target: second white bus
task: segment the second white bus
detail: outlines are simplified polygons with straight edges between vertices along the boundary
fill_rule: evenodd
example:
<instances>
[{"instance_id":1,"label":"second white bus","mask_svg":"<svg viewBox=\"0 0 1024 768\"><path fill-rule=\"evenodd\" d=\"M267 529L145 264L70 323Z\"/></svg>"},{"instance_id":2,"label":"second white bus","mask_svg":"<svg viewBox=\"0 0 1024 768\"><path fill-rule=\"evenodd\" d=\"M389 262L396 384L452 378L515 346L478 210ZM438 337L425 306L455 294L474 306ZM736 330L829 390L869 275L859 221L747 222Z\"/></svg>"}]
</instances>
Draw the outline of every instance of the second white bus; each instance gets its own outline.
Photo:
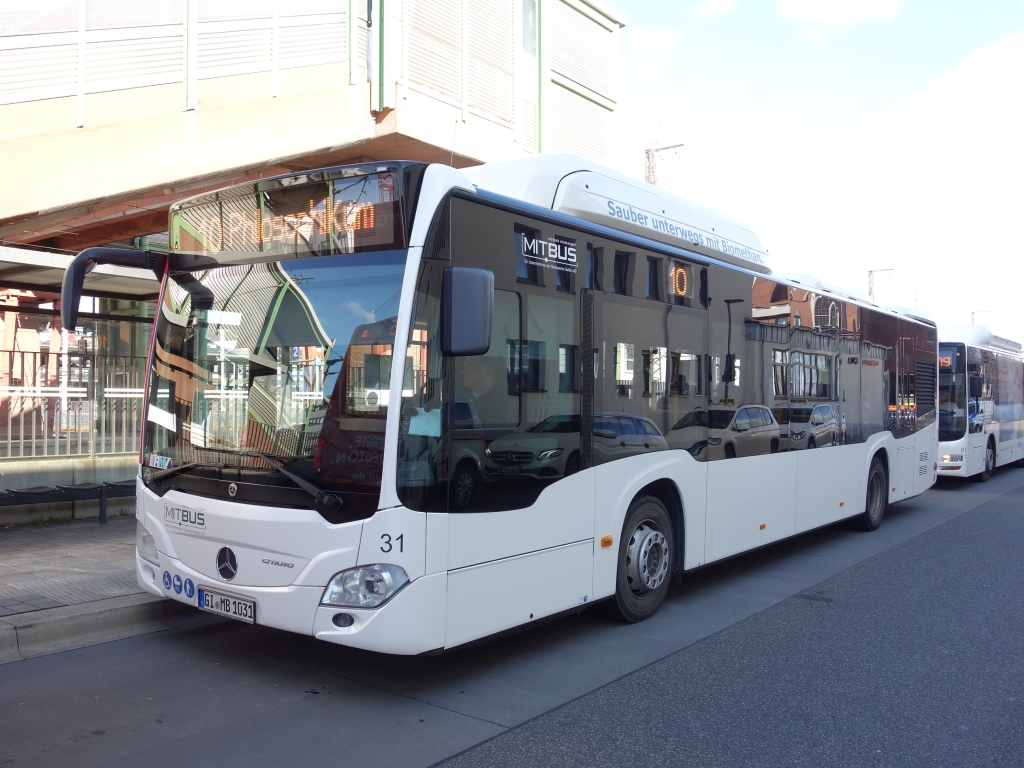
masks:
<instances>
[{"instance_id":1,"label":"second white bus","mask_svg":"<svg viewBox=\"0 0 1024 768\"><path fill-rule=\"evenodd\" d=\"M995 468L1015 463L1024 464L1024 362L1021 344L992 334L986 327L973 325L949 328L940 342L939 423L939 471L942 476L972 477L981 482L987 481Z\"/></svg>"}]
</instances>

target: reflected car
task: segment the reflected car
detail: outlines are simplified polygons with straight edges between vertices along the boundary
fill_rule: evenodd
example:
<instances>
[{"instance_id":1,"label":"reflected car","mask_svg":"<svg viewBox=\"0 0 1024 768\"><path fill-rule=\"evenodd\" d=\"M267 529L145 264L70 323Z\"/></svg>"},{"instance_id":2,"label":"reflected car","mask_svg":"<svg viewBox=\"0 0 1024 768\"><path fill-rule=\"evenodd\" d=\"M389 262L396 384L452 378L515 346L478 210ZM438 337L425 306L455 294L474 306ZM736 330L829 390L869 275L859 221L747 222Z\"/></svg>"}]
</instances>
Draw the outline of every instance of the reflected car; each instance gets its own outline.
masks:
<instances>
[{"instance_id":1,"label":"reflected car","mask_svg":"<svg viewBox=\"0 0 1024 768\"><path fill-rule=\"evenodd\" d=\"M455 395L451 415L452 432L450 466L455 466L450 483L451 501L454 507L467 507L471 502L482 475L484 475L483 461L487 445L481 423L472 399L464 395Z\"/></svg>"},{"instance_id":2,"label":"reflected car","mask_svg":"<svg viewBox=\"0 0 1024 768\"><path fill-rule=\"evenodd\" d=\"M780 440L779 451L784 452L790 450L791 410L789 406L775 406L770 409L774 417L780 428Z\"/></svg>"},{"instance_id":3,"label":"reflected car","mask_svg":"<svg viewBox=\"0 0 1024 768\"><path fill-rule=\"evenodd\" d=\"M526 477L549 479L572 475L580 470L580 440L581 420L579 414L556 414L521 432L516 432L492 440L485 449L482 470L486 480L494 481L515 477Z\"/></svg>"},{"instance_id":4,"label":"reflected car","mask_svg":"<svg viewBox=\"0 0 1024 768\"><path fill-rule=\"evenodd\" d=\"M622 414L601 413L594 415L593 444L596 461L601 462L656 451L669 449L670 445L653 421L644 417Z\"/></svg>"},{"instance_id":5,"label":"reflected car","mask_svg":"<svg viewBox=\"0 0 1024 768\"><path fill-rule=\"evenodd\" d=\"M699 457L707 447L708 412L699 407L685 414L669 431L667 438L668 443L671 448L685 450L695 457Z\"/></svg>"},{"instance_id":6,"label":"reflected car","mask_svg":"<svg viewBox=\"0 0 1024 768\"><path fill-rule=\"evenodd\" d=\"M772 413L767 407L759 405L743 405L736 407L711 407L708 412L708 443L709 459L733 458L760 455L779 452L781 442L780 428Z\"/></svg>"},{"instance_id":7,"label":"reflected car","mask_svg":"<svg viewBox=\"0 0 1024 768\"><path fill-rule=\"evenodd\" d=\"M814 406L792 406L789 434L790 450L810 449L826 446L837 445L839 441L840 422L836 415L839 405L823 404Z\"/></svg>"}]
</instances>

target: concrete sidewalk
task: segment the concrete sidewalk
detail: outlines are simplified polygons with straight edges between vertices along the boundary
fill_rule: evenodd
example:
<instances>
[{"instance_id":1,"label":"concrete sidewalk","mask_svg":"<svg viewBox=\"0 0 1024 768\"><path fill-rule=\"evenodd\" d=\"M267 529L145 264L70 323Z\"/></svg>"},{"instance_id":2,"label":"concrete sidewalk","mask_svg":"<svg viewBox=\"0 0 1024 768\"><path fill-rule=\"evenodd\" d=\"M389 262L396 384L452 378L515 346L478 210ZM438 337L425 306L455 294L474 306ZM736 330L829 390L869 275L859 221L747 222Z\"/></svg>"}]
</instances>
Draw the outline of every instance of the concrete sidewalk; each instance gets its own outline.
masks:
<instances>
[{"instance_id":1,"label":"concrete sidewalk","mask_svg":"<svg viewBox=\"0 0 1024 768\"><path fill-rule=\"evenodd\" d=\"M191 607L142 593L136 583L134 554L136 521L134 517L111 518L105 526L95 521L76 521L37 525L0 527L0 663L71 649L211 618Z\"/></svg>"}]
</instances>

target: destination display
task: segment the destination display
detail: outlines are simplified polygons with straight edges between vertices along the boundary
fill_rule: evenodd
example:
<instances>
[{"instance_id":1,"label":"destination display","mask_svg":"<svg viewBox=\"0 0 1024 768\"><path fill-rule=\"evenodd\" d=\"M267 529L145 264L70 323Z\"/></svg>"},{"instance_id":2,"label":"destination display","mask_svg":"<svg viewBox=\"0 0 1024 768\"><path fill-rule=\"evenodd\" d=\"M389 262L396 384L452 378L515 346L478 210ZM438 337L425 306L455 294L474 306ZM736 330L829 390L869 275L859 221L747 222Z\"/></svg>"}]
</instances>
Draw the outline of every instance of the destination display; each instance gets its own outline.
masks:
<instances>
[{"instance_id":1,"label":"destination display","mask_svg":"<svg viewBox=\"0 0 1024 768\"><path fill-rule=\"evenodd\" d=\"M272 189L260 189L255 184L252 193L234 194L218 193L191 201L171 210L170 236L174 252L207 256L225 253L271 253L282 256L343 254L403 247L402 211L397 173L389 171L344 178L281 184Z\"/></svg>"}]
</instances>

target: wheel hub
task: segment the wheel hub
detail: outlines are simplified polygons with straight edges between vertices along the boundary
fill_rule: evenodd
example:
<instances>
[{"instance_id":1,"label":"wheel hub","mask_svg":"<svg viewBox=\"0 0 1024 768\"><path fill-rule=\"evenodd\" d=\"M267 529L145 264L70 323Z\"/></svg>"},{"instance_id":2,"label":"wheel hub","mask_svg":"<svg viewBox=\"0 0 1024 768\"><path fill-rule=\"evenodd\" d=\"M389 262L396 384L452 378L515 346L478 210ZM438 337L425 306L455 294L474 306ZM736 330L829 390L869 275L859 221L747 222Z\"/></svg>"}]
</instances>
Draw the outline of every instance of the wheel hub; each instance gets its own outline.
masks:
<instances>
[{"instance_id":1,"label":"wheel hub","mask_svg":"<svg viewBox=\"0 0 1024 768\"><path fill-rule=\"evenodd\" d=\"M636 529L630 539L626 555L626 573L629 586L634 594L643 595L656 589L667 577L670 560L667 538L649 521L644 521Z\"/></svg>"}]
</instances>

